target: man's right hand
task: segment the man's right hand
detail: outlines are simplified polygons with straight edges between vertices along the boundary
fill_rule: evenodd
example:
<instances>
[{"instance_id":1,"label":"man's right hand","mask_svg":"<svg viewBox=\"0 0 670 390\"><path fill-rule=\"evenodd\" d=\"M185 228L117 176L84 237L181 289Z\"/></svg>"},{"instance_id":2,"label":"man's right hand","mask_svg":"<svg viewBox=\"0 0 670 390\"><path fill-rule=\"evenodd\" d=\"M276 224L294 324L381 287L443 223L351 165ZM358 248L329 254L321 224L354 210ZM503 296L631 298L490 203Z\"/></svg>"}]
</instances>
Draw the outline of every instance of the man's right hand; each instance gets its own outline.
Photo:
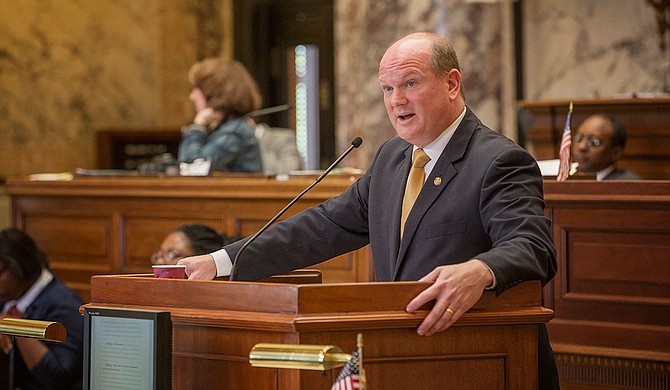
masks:
<instances>
[{"instance_id":1,"label":"man's right hand","mask_svg":"<svg viewBox=\"0 0 670 390\"><path fill-rule=\"evenodd\" d=\"M185 271L189 280L212 280L216 277L217 273L216 265L213 258L210 254L189 257L179 260L177 264L186 266Z\"/></svg>"}]
</instances>

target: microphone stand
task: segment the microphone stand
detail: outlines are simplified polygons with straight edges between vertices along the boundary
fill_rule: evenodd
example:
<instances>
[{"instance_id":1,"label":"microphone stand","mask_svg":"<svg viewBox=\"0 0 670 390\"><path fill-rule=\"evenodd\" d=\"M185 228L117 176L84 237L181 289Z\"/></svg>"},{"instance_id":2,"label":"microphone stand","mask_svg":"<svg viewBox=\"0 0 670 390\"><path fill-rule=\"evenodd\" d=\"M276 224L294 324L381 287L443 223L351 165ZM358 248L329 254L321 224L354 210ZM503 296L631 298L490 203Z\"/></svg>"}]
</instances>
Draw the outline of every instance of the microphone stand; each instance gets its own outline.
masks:
<instances>
[{"instance_id":1,"label":"microphone stand","mask_svg":"<svg viewBox=\"0 0 670 390\"><path fill-rule=\"evenodd\" d=\"M327 175L354 149L359 147L362 143L362 137L356 137L346 151L341 154L319 177L292 200L278 213L271 219L258 231L246 241L237 253L233 261L232 261L229 281L234 281L234 277L236 265L241 254L256 238L266 230L303 196L321 181Z\"/></svg>"},{"instance_id":2,"label":"microphone stand","mask_svg":"<svg viewBox=\"0 0 670 390\"><path fill-rule=\"evenodd\" d=\"M11 335L10 340L12 348L9 354L9 365L8 363L9 368L8 385L8 390L14 390L14 371L15 361L16 339L16 335Z\"/></svg>"}]
</instances>

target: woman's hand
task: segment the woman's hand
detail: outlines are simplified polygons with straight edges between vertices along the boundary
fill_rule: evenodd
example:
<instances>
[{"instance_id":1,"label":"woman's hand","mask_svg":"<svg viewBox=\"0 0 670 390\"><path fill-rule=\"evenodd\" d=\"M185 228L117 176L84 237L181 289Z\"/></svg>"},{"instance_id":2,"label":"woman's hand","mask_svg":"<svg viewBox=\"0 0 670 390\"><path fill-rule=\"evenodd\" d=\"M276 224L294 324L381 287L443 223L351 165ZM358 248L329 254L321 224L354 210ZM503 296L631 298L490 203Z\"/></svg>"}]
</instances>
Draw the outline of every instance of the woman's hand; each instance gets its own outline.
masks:
<instances>
[{"instance_id":1,"label":"woman's hand","mask_svg":"<svg viewBox=\"0 0 670 390\"><path fill-rule=\"evenodd\" d=\"M221 112L215 110L209 107L207 107L197 113L194 119L193 123L205 126L211 130L217 127L221 122L223 118Z\"/></svg>"},{"instance_id":2,"label":"woman's hand","mask_svg":"<svg viewBox=\"0 0 670 390\"><path fill-rule=\"evenodd\" d=\"M204 93L197 87L192 89L191 93L189 94L189 98L193 104L196 114L193 123L204 126L211 130L217 127L223 119L222 113L208 106L207 99Z\"/></svg>"}]
</instances>

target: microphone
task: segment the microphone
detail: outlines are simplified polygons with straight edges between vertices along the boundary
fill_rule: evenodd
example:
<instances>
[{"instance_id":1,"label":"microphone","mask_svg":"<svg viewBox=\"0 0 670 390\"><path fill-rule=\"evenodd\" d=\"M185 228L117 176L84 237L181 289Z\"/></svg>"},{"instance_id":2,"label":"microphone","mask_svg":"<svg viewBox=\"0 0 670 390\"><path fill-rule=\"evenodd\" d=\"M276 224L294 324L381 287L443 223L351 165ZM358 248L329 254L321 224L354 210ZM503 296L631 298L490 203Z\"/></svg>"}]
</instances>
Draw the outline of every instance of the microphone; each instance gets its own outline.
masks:
<instances>
[{"instance_id":1,"label":"microphone","mask_svg":"<svg viewBox=\"0 0 670 390\"><path fill-rule=\"evenodd\" d=\"M256 117L275 113L283 111L285 111L291 108L291 104L284 104L282 105L281 105L265 108L250 112L245 115L245 117L252 118Z\"/></svg>"},{"instance_id":2,"label":"microphone","mask_svg":"<svg viewBox=\"0 0 670 390\"><path fill-rule=\"evenodd\" d=\"M291 201L258 231L246 241L237 253L231 264L231 269L229 279L229 281L234 281L236 265L242 252L261 234L266 230L303 196L327 176L351 151L361 145L363 141L361 137L356 137L348 148L322 173L315 180L315 181L306 188Z\"/></svg>"}]
</instances>

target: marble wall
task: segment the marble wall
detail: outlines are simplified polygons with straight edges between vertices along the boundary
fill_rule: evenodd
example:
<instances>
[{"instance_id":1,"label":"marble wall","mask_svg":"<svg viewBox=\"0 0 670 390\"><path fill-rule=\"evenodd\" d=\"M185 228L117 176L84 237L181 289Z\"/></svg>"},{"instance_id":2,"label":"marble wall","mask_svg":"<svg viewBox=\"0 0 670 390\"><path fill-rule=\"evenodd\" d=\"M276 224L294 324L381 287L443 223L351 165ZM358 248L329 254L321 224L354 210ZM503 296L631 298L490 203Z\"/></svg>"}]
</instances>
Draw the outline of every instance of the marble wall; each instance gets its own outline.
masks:
<instances>
[{"instance_id":1,"label":"marble wall","mask_svg":"<svg viewBox=\"0 0 670 390\"><path fill-rule=\"evenodd\" d=\"M386 46L394 39L413 31L421 30L438 32L450 38L459 54L466 94L466 102L488 126L516 139L516 92L512 0L389 0L382 2L374 0L336 0L336 41L339 145L347 145L352 136L360 134L369 141L363 155L350 156L362 166L372 158L377 145L394 134L385 114L376 76L377 66ZM633 93L645 92L655 95L664 95L670 92L670 49L661 50L655 11L647 0L521 0L523 41L521 60L524 71L522 92L525 99L534 100L628 96Z\"/></svg>"},{"instance_id":2,"label":"marble wall","mask_svg":"<svg viewBox=\"0 0 670 390\"><path fill-rule=\"evenodd\" d=\"M20 0L0 0L0 177L38 172L57 172L95 166L95 131L107 128L178 128L192 116L185 76L190 65L202 56L232 53L232 0ZM467 103L490 126L511 135L509 112L514 110L515 83L513 71L511 0L335 0L336 102L338 149L343 150L355 135L365 138L364 147L346 160L351 164L365 169L380 141L394 135L383 106L377 79L378 62L389 43L402 35L419 30L440 32L451 39L460 56ZM525 96L530 99L613 96L622 92L668 92L669 50L659 51L656 16L647 0L522 0L525 47L523 51Z\"/></svg>"},{"instance_id":3,"label":"marble wall","mask_svg":"<svg viewBox=\"0 0 670 390\"><path fill-rule=\"evenodd\" d=\"M500 5L468 4L461 0L344 0L336 0L336 21L335 27L336 51L337 124L339 145L347 145L354 136L361 135L367 145L347 159L356 165L364 167L370 162L379 144L396 134L386 114L377 75L379 62L387 46L395 40L409 33L417 31L434 31L449 37L458 53L462 72L467 104L472 106L481 119L494 128L498 127L500 115L501 63L502 54L500 50L501 9Z\"/></svg>"},{"instance_id":4,"label":"marble wall","mask_svg":"<svg viewBox=\"0 0 670 390\"><path fill-rule=\"evenodd\" d=\"M76 167L95 168L95 132L100 129L121 128L175 128L187 122L192 113L187 96L189 88L186 76L189 66L202 56L232 53L231 1L211 0L71 0L0 0L0 134L0 177L39 172L73 171Z\"/></svg>"},{"instance_id":5,"label":"marble wall","mask_svg":"<svg viewBox=\"0 0 670 390\"><path fill-rule=\"evenodd\" d=\"M655 10L647 0L524 0L524 36L526 44L524 48L525 95L528 100L538 100L572 98L603 98L629 95L633 93L648 93L657 94L670 92L670 50L667 32L662 42L658 32ZM670 8L666 12L666 23L670 23Z\"/></svg>"}]
</instances>

